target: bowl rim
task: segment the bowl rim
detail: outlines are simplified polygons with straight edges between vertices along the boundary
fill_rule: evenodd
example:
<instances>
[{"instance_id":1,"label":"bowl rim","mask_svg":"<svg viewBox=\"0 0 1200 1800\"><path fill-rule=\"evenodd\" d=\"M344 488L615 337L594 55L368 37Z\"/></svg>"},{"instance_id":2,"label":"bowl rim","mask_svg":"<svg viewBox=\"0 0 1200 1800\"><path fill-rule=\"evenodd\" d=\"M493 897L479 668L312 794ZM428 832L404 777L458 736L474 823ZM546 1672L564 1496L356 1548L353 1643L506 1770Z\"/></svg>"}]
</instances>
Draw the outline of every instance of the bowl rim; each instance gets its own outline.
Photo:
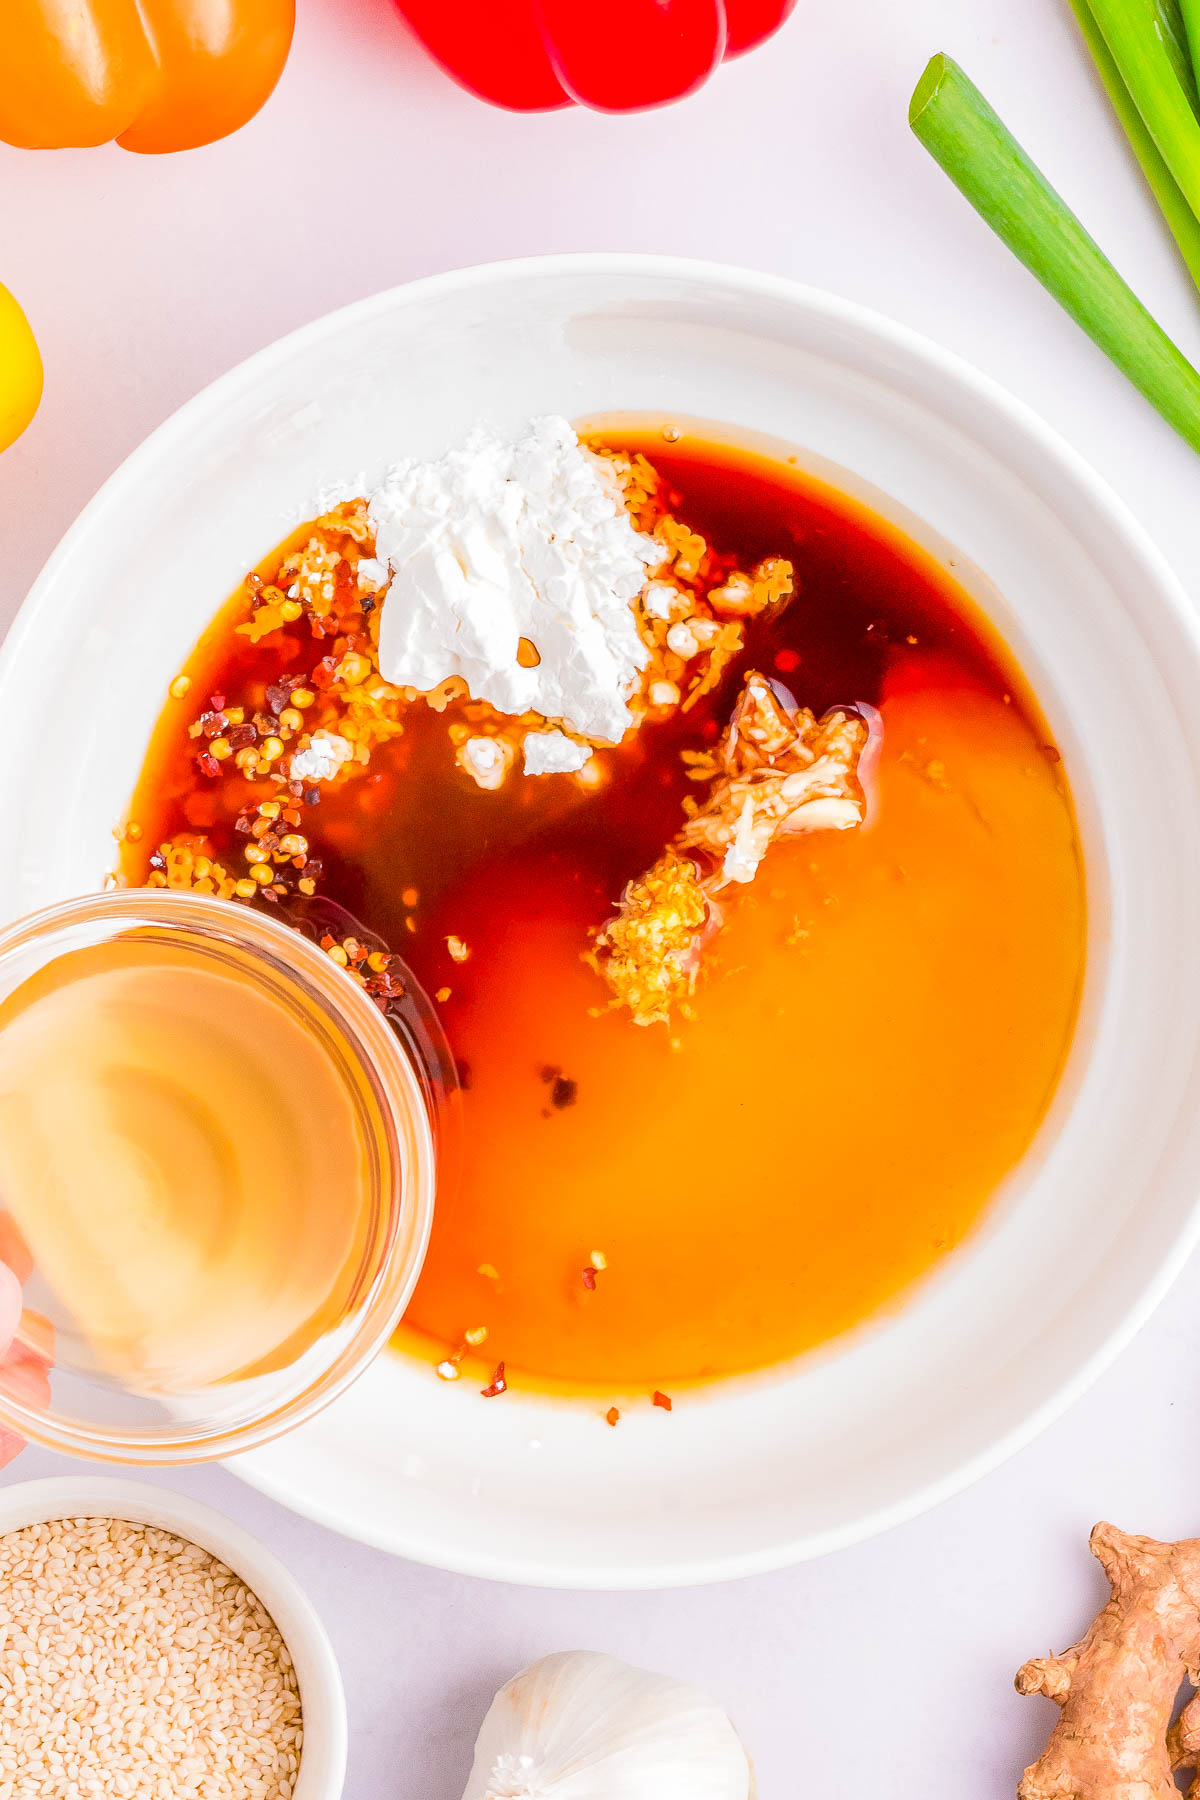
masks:
<instances>
[{"instance_id":1,"label":"bowl rim","mask_svg":"<svg viewBox=\"0 0 1200 1800\"><path fill-rule=\"evenodd\" d=\"M69 527L37 576L0 650L0 693L48 601L58 570L142 468L173 452L176 442L269 370L328 337L397 308L533 279L639 277L722 291L739 299L772 301L885 347L934 392L943 385L968 398L994 422L1059 471L1077 498L1100 516L1145 577L1156 607L1169 615L1200 671L1200 621L1170 563L1128 505L1070 442L1031 407L955 351L863 304L785 276L710 260L641 253L575 252L474 263L402 283L322 315L253 352L177 408L120 463ZM302 1498L269 1471L239 1458L228 1466L252 1486L299 1514L376 1548L448 1571L525 1585L582 1590L665 1589L742 1578L809 1560L875 1536L938 1506L1011 1458L1071 1407L1117 1358L1162 1301L1200 1240L1200 1184L1196 1196L1171 1245L1104 1334L1042 1400L988 1446L944 1473L841 1526L747 1551L732 1550L667 1565L540 1562L526 1555L507 1556L501 1546L463 1552L419 1529L374 1530L341 1517L332 1506Z\"/></svg>"},{"instance_id":2,"label":"bowl rim","mask_svg":"<svg viewBox=\"0 0 1200 1800\"><path fill-rule=\"evenodd\" d=\"M186 1495L159 1486L86 1473L30 1480L0 1487L0 1537L34 1524L74 1518L115 1518L168 1531L199 1546L229 1566L265 1606L293 1658L301 1694L303 1744L293 1800L339 1800L343 1790L348 1750L347 1708L340 1670L324 1624L298 1580L270 1549L223 1513Z\"/></svg>"}]
</instances>

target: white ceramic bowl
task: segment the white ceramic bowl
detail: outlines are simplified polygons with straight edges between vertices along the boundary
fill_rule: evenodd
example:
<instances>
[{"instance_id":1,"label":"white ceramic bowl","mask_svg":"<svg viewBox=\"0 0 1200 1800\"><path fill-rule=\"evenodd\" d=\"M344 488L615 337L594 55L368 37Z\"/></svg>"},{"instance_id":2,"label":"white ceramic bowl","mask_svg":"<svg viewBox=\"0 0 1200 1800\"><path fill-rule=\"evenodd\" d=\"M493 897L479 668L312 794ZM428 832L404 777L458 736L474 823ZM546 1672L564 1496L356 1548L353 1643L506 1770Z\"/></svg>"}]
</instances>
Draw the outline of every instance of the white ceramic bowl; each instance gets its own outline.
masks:
<instances>
[{"instance_id":1,"label":"white ceramic bowl","mask_svg":"<svg viewBox=\"0 0 1200 1800\"><path fill-rule=\"evenodd\" d=\"M341 1800L347 1757L347 1713L340 1673L324 1626L297 1581L270 1551L222 1514L173 1491L139 1483L85 1474L0 1487L0 1537L29 1525L65 1518L116 1518L168 1531L207 1550L239 1575L272 1617L292 1656L301 1696L303 1736L300 1767L292 1800Z\"/></svg>"},{"instance_id":2,"label":"white ceramic bowl","mask_svg":"<svg viewBox=\"0 0 1200 1800\"><path fill-rule=\"evenodd\" d=\"M611 1432L594 1411L520 1395L484 1404L467 1382L448 1389L427 1369L385 1356L319 1421L237 1464L246 1479L331 1526L405 1555L489 1576L575 1586L665 1585L749 1573L848 1543L932 1504L1008 1455L1076 1396L1147 1315L1196 1239L1200 1177L1200 659L1195 621L1167 568L1115 498L1033 415L953 357L857 307L777 279L697 264L606 255L467 270L379 296L316 323L254 357L183 408L116 473L56 551L12 634L0 670L0 801L15 854L0 867L0 914L13 915L97 882L168 681L233 584L308 509L321 485L408 453L431 454L484 417L509 427L544 409L579 417L624 408L697 415L788 440L807 464L865 495L950 565L992 615L1035 685L1074 784L1090 879L1089 974L1075 1050L1045 1129L973 1238L895 1314L791 1368L691 1397L670 1416L633 1411Z\"/></svg>"}]
</instances>

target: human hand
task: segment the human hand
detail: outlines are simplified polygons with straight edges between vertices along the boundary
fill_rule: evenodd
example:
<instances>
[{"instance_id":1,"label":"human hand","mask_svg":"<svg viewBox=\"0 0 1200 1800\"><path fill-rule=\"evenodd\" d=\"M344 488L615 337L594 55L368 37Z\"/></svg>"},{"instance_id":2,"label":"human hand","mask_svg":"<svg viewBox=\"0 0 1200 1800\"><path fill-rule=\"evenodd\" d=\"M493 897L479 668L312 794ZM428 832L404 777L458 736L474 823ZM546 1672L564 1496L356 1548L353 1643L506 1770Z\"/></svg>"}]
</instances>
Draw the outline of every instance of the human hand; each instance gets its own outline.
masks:
<instances>
[{"instance_id":1,"label":"human hand","mask_svg":"<svg viewBox=\"0 0 1200 1800\"><path fill-rule=\"evenodd\" d=\"M0 1210L0 1410L7 1397L20 1405L46 1407L50 1396L50 1365L53 1335L48 1321L24 1307L23 1286L33 1273L33 1259L10 1214ZM23 1438L0 1420L0 1470L13 1460L24 1446Z\"/></svg>"},{"instance_id":2,"label":"human hand","mask_svg":"<svg viewBox=\"0 0 1200 1800\"><path fill-rule=\"evenodd\" d=\"M22 1311L22 1291L20 1282L14 1270L5 1263L0 1263L0 1365L7 1376L11 1365L15 1373L16 1364L10 1365L10 1358L16 1358L21 1353L12 1345ZM0 1468L6 1466L21 1450L24 1442L15 1433L0 1425Z\"/></svg>"}]
</instances>

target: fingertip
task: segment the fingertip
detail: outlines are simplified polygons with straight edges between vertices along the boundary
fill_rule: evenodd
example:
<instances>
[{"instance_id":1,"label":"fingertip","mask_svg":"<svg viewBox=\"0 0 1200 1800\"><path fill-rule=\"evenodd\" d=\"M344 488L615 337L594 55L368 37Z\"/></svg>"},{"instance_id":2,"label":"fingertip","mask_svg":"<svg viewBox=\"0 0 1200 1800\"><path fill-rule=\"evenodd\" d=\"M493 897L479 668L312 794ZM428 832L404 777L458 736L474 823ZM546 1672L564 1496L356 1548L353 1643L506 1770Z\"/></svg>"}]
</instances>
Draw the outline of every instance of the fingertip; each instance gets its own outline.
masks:
<instances>
[{"instance_id":1,"label":"fingertip","mask_svg":"<svg viewBox=\"0 0 1200 1800\"><path fill-rule=\"evenodd\" d=\"M0 1350L7 1348L16 1331L23 1307L23 1301L21 1285L16 1275L6 1264L0 1263Z\"/></svg>"}]
</instances>

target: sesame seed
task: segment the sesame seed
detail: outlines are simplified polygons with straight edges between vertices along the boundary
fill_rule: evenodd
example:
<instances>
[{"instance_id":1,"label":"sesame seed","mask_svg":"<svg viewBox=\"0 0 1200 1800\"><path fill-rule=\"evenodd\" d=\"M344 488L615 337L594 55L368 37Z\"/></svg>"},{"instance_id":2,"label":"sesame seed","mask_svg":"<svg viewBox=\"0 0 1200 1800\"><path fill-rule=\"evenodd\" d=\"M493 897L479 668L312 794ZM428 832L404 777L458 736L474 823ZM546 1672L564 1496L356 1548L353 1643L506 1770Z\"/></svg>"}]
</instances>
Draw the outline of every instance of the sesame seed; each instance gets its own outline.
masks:
<instances>
[{"instance_id":1,"label":"sesame seed","mask_svg":"<svg viewBox=\"0 0 1200 1800\"><path fill-rule=\"evenodd\" d=\"M128 1795L140 1800L290 1799L299 1767L302 1733L299 1688L287 1646L259 1601L230 1569L204 1550L170 1533L120 1520L87 1517L33 1525L0 1538L0 1793L28 1800L101 1800Z\"/></svg>"}]
</instances>

